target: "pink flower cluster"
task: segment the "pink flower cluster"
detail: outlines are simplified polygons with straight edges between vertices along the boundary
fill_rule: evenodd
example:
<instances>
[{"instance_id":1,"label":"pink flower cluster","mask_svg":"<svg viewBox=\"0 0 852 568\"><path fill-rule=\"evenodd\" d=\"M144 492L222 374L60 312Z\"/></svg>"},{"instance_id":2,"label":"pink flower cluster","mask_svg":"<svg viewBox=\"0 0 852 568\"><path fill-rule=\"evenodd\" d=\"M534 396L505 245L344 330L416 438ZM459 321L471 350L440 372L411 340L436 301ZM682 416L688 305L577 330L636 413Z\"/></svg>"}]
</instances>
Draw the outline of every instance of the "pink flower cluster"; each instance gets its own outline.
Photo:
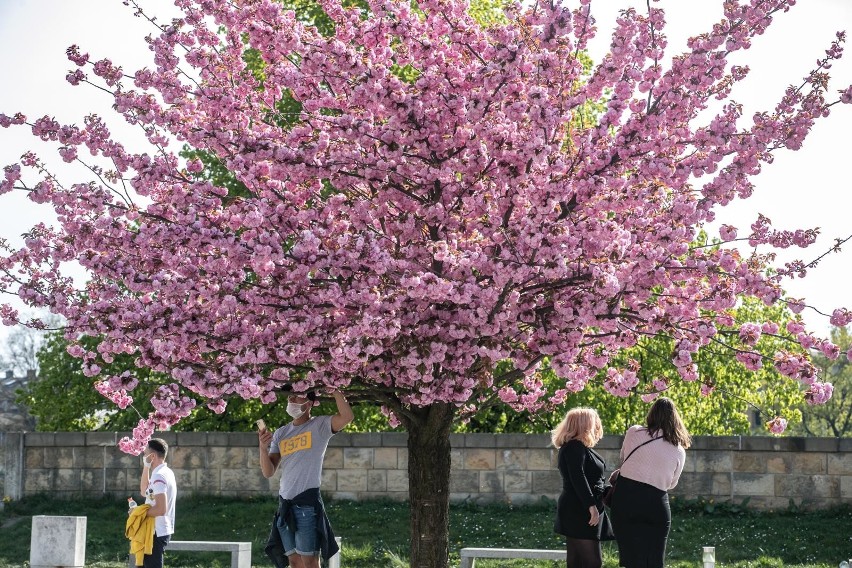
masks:
<instances>
[{"instance_id":1,"label":"pink flower cluster","mask_svg":"<svg viewBox=\"0 0 852 568\"><path fill-rule=\"evenodd\" d=\"M762 333L762 328L760 324L752 323L745 323L740 326L739 333L739 337L743 344L752 347L756 345L760 338Z\"/></svg>"},{"instance_id":2,"label":"pink flower cluster","mask_svg":"<svg viewBox=\"0 0 852 568\"><path fill-rule=\"evenodd\" d=\"M152 438L155 431L153 420L149 419L140 419L137 425L132 432L132 437L123 437L118 444L121 451L134 455L139 455L144 451L147 446L147 442Z\"/></svg>"},{"instance_id":3,"label":"pink flower cluster","mask_svg":"<svg viewBox=\"0 0 852 568\"><path fill-rule=\"evenodd\" d=\"M807 355L800 353L794 353L786 351L780 351L775 354L774 361L775 369L783 375L790 378L795 379L806 385L812 384L817 376L818 370L809 359Z\"/></svg>"},{"instance_id":4,"label":"pink flower cluster","mask_svg":"<svg viewBox=\"0 0 852 568\"><path fill-rule=\"evenodd\" d=\"M831 383L815 382L811 383L805 394L805 399L808 403L813 405L824 404L832 397L833 391L833 386Z\"/></svg>"},{"instance_id":5,"label":"pink flower cluster","mask_svg":"<svg viewBox=\"0 0 852 568\"><path fill-rule=\"evenodd\" d=\"M128 395L126 389L115 390L108 381L96 381L94 387L99 393L122 409L126 408L133 402L133 398Z\"/></svg>"},{"instance_id":6,"label":"pink flower cluster","mask_svg":"<svg viewBox=\"0 0 852 568\"><path fill-rule=\"evenodd\" d=\"M767 423L767 428L772 434L779 435L785 431L787 427L787 420L781 417L776 417L768 422Z\"/></svg>"},{"instance_id":7,"label":"pink flower cluster","mask_svg":"<svg viewBox=\"0 0 852 568\"><path fill-rule=\"evenodd\" d=\"M852 322L852 311L844 308L840 308L833 311L831 315L830 320L831 325L838 327L842 327L847 325Z\"/></svg>"}]
</instances>

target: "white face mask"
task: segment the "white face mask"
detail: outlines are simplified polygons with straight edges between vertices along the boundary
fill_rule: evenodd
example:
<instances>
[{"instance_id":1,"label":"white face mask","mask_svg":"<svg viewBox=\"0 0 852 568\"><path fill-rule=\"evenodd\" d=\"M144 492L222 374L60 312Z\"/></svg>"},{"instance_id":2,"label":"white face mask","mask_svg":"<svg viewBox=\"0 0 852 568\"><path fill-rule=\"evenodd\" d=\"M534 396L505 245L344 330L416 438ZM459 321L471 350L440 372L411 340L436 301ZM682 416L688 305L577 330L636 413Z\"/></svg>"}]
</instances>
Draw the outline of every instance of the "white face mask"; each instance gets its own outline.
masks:
<instances>
[{"instance_id":1,"label":"white face mask","mask_svg":"<svg viewBox=\"0 0 852 568\"><path fill-rule=\"evenodd\" d=\"M152 462L150 456L143 456L143 464L150 469L152 465Z\"/></svg>"},{"instance_id":2,"label":"white face mask","mask_svg":"<svg viewBox=\"0 0 852 568\"><path fill-rule=\"evenodd\" d=\"M303 405L292 402L288 402L286 411L292 418L297 419L303 415L305 411L302 407Z\"/></svg>"}]
</instances>

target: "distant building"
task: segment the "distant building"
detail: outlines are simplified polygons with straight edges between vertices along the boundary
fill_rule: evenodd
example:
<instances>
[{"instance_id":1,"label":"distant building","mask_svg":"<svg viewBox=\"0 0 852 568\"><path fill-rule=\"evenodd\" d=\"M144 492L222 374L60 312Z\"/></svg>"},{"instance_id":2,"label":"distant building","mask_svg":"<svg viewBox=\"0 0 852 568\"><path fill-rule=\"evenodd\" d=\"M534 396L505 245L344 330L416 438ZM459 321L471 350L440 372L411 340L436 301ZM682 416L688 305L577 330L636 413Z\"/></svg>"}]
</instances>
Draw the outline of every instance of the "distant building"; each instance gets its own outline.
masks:
<instances>
[{"instance_id":1,"label":"distant building","mask_svg":"<svg viewBox=\"0 0 852 568\"><path fill-rule=\"evenodd\" d=\"M35 431L35 418L30 415L27 408L16 404L16 391L24 387L30 382L36 379L36 371L30 370L25 377L15 377L13 371L6 371L5 377L0 380L0 431L10 432L21 431Z\"/></svg>"}]
</instances>

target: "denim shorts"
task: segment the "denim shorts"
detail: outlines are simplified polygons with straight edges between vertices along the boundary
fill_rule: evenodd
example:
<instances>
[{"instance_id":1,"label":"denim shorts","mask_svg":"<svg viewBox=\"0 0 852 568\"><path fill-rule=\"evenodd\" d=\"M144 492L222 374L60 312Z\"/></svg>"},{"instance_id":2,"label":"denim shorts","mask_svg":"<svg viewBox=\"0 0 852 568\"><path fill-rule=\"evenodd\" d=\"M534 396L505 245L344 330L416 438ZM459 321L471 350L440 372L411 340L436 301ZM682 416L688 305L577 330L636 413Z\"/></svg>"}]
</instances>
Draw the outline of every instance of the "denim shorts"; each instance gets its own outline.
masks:
<instances>
[{"instance_id":1,"label":"denim shorts","mask_svg":"<svg viewBox=\"0 0 852 568\"><path fill-rule=\"evenodd\" d=\"M288 529L287 525L280 526L279 530L286 555L289 556L295 553L301 556L319 556L319 550L317 532L317 515L314 506L297 506L293 505L291 509L296 521L296 532L294 533Z\"/></svg>"}]
</instances>

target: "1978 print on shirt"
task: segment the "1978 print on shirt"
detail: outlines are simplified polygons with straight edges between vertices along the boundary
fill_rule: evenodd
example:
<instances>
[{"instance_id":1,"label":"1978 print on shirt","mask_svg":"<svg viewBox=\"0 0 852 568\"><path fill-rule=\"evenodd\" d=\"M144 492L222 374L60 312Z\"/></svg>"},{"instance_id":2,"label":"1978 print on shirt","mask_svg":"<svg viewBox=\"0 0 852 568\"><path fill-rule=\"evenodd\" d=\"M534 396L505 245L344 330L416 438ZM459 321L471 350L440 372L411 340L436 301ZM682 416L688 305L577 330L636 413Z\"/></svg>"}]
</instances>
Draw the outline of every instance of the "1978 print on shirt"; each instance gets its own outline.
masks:
<instances>
[{"instance_id":1,"label":"1978 print on shirt","mask_svg":"<svg viewBox=\"0 0 852 568\"><path fill-rule=\"evenodd\" d=\"M299 451L310 449L312 446L312 439L311 432L307 431L296 436L282 440L279 444L279 450L282 457Z\"/></svg>"}]
</instances>

